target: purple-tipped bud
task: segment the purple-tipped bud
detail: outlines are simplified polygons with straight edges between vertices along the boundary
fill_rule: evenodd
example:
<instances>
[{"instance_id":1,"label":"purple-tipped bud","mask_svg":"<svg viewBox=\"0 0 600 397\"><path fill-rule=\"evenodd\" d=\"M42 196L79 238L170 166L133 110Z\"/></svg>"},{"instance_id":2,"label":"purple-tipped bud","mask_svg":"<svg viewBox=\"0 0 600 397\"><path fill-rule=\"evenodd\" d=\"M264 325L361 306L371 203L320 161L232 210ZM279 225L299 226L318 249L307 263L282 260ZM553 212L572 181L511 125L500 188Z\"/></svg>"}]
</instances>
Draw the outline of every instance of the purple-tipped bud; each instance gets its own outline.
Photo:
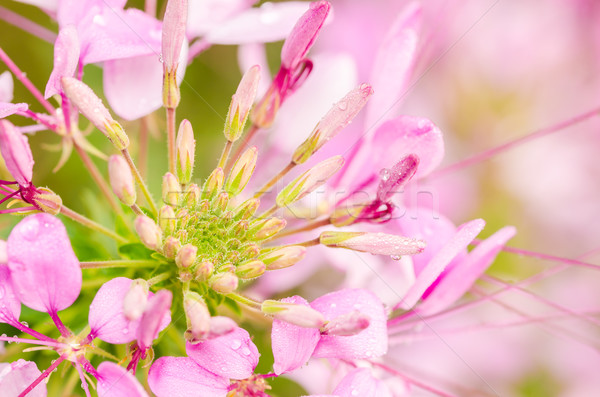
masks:
<instances>
[{"instance_id":1,"label":"purple-tipped bud","mask_svg":"<svg viewBox=\"0 0 600 397\"><path fill-rule=\"evenodd\" d=\"M127 206L132 206L136 200L136 192L133 175L129 166L125 159L119 155L113 155L109 157L108 165L109 177L111 186L113 191L120 201Z\"/></svg>"},{"instance_id":2,"label":"purple-tipped bud","mask_svg":"<svg viewBox=\"0 0 600 397\"><path fill-rule=\"evenodd\" d=\"M237 328L237 324L230 318L225 316L215 316L210 318L210 330L207 339L211 339L231 333L235 329Z\"/></svg>"},{"instance_id":3,"label":"purple-tipped bud","mask_svg":"<svg viewBox=\"0 0 600 397\"><path fill-rule=\"evenodd\" d=\"M25 187L30 185L32 178L32 171L34 162L29 144L27 139L13 124L6 120L0 120L0 151L4 160L8 170L19 185Z\"/></svg>"},{"instance_id":4,"label":"purple-tipped bud","mask_svg":"<svg viewBox=\"0 0 600 397\"><path fill-rule=\"evenodd\" d=\"M255 169L257 158L257 147L251 147L244 152L236 161L227 180L226 187L225 189L233 196L241 193L249 181Z\"/></svg>"},{"instance_id":5,"label":"purple-tipped bud","mask_svg":"<svg viewBox=\"0 0 600 397\"><path fill-rule=\"evenodd\" d=\"M184 297L183 304L187 322L187 329L184 334L185 339L190 343L195 344L207 339L209 334L211 317L207 305L199 294L195 292L185 292Z\"/></svg>"},{"instance_id":6,"label":"purple-tipped bud","mask_svg":"<svg viewBox=\"0 0 600 397\"><path fill-rule=\"evenodd\" d=\"M213 274L214 270L214 265L212 262L208 261L203 261L198 264L196 268L195 275L196 279L199 281L205 281L209 279Z\"/></svg>"},{"instance_id":7,"label":"purple-tipped bud","mask_svg":"<svg viewBox=\"0 0 600 397\"><path fill-rule=\"evenodd\" d=\"M265 264L259 260L255 260L242 264L236 267L235 273L240 279L247 280L255 278L260 276L265 273L266 268Z\"/></svg>"},{"instance_id":8,"label":"purple-tipped bud","mask_svg":"<svg viewBox=\"0 0 600 397\"><path fill-rule=\"evenodd\" d=\"M191 266L195 262L197 254L198 248L191 244L186 244L178 251L176 258L176 263L178 266L186 268Z\"/></svg>"},{"instance_id":9,"label":"purple-tipped bud","mask_svg":"<svg viewBox=\"0 0 600 397\"><path fill-rule=\"evenodd\" d=\"M328 1L319 1L310 4L310 9L304 13L298 21L285 41L281 53L282 67L293 70L302 61L306 54L312 46L317 36L323 25L331 7Z\"/></svg>"},{"instance_id":10,"label":"purple-tipped bud","mask_svg":"<svg viewBox=\"0 0 600 397\"><path fill-rule=\"evenodd\" d=\"M37 188L35 193L33 196L33 203L42 211L53 215L57 215L60 211L62 206L62 198L47 188Z\"/></svg>"},{"instance_id":11,"label":"purple-tipped bud","mask_svg":"<svg viewBox=\"0 0 600 397\"><path fill-rule=\"evenodd\" d=\"M162 252L165 257L170 259L174 259L180 250L181 248L181 243L179 239L173 236L168 236L165 240L163 247Z\"/></svg>"},{"instance_id":12,"label":"purple-tipped bud","mask_svg":"<svg viewBox=\"0 0 600 397\"><path fill-rule=\"evenodd\" d=\"M383 174L382 179L378 187L377 193L377 197L381 202L385 202L396 192L400 189L413 177L417 170L419 163L419 158L413 154L409 154L402 159L396 164L395 164L391 170L386 170Z\"/></svg>"},{"instance_id":13,"label":"purple-tipped bud","mask_svg":"<svg viewBox=\"0 0 600 397\"><path fill-rule=\"evenodd\" d=\"M266 266L266 270L275 270L285 268L293 265L304 258L306 252L306 248L302 246L288 246L271 251L266 254L261 256L260 258Z\"/></svg>"},{"instance_id":14,"label":"purple-tipped bud","mask_svg":"<svg viewBox=\"0 0 600 397\"><path fill-rule=\"evenodd\" d=\"M169 172L168 172L163 176L162 187L162 198L164 203L175 206L178 204L181 193L181 187L178 180L176 176Z\"/></svg>"},{"instance_id":15,"label":"purple-tipped bud","mask_svg":"<svg viewBox=\"0 0 600 397\"><path fill-rule=\"evenodd\" d=\"M160 210L158 215L159 219L158 221L160 227L165 234L170 234L174 232L176 225L177 219L176 221L176 216L174 210L171 206L165 205Z\"/></svg>"},{"instance_id":16,"label":"purple-tipped bud","mask_svg":"<svg viewBox=\"0 0 600 397\"><path fill-rule=\"evenodd\" d=\"M322 314L309 306L272 300L265 300L261 306L261 311L266 314L270 315L279 320L305 328L320 328L327 322Z\"/></svg>"},{"instance_id":17,"label":"purple-tipped bud","mask_svg":"<svg viewBox=\"0 0 600 397\"><path fill-rule=\"evenodd\" d=\"M246 72L242 78L236 92L232 97L232 99L227 116L225 124L224 133L225 137L231 142L235 142L240 137L242 133L250 111L255 99L260 77L260 67L256 64Z\"/></svg>"},{"instance_id":18,"label":"purple-tipped bud","mask_svg":"<svg viewBox=\"0 0 600 397\"><path fill-rule=\"evenodd\" d=\"M217 292L223 294L228 294L236 290L238 286L239 280L237 276L232 273L220 273L213 276L209 281L211 288Z\"/></svg>"},{"instance_id":19,"label":"purple-tipped bud","mask_svg":"<svg viewBox=\"0 0 600 397\"><path fill-rule=\"evenodd\" d=\"M353 311L337 317L329 322L323 327L322 332L323 334L341 336L350 336L358 334L370 325L370 317L356 310Z\"/></svg>"},{"instance_id":20,"label":"purple-tipped bud","mask_svg":"<svg viewBox=\"0 0 600 397\"><path fill-rule=\"evenodd\" d=\"M303 163L307 160L326 143L335 136L350 123L365 105L372 94L373 90L369 84L363 84L348 93L344 98L334 105L315 127L308 139L301 144L293 154L292 161L297 164Z\"/></svg>"},{"instance_id":21,"label":"purple-tipped bud","mask_svg":"<svg viewBox=\"0 0 600 397\"><path fill-rule=\"evenodd\" d=\"M193 171L195 159L195 143L194 134L191 123L189 121L184 119L181 123L178 131L176 143L177 153L177 174L181 183L184 184L188 184L191 179Z\"/></svg>"},{"instance_id":22,"label":"purple-tipped bud","mask_svg":"<svg viewBox=\"0 0 600 397\"><path fill-rule=\"evenodd\" d=\"M274 217L257 221L254 225L251 226L250 231L251 234L255 239L260 240L268 238L273 236L283 229L284 229L287 223L285 219L279 218Z\"/></svg>"},{"instance_id":23,"label":"purple-tipped bud","mask_svg":"<svg viewBox=\"0 0 600 397\"><path fill-rule=\"evenodd\" d=\"M135 229L141 240L143 244L147 247L152 250L157 250L161 247L162 237L162 232L159 226L150 218L144 215L139 215L136 219L134 223Z\"/></svg>"},{"instance_id":24,"label":"purple-tipped bud","mask_svg":"<svg viewBox=\"0 0 600 397\"><path fill-rule=\"evenodd\" d=\"M340 247L362 252L367 252L372 254L389 255L395 257L399 257L403 255L412 255L420 253L425 249L426 245L424 241L414 239L406 237L380 233L350 232L331 232L327 231L320 234L320 243L327 246L334 247Z\"/></svg>"},{"instance_id":25,"label":"purple-tipped bud","mask_svg":"<svg viewBox=\"0 0 600 397\"><path fill-rule=\"evenodd\" d=\"M102 102L89 86L74 78L70 77L63 77L61 81L64 92L71 101L87 119L95 125L113 144L119 150L123 150L128 147L129 143L128 137L119 123L114 120Z\"/></svg>"},{"instance_id":26,"label":"purple-tipped bud","mask_svg":"<svg viewBox=\"0 0 600 397\"><path fill-rule=\"evenodd\" d=\"M343 166L344 160L342 156L335 156L319 163L299 176L287 185L276 197L276 202L279 207L284 207L291 204L296 201L301 199L322 185Z\"/></svg>"},{"instance_id":27,"label":"purple-tipped bud","mask_svg":"<svg viewBox=\"0 0 600 397\"><path fill-rule=\"evenodd\" d=\"M149 286L147 281L142 279L137 279L132 281L130 287L123 300L123 313L126 318L132 322L141 318L147 305L149 290Z\"/></svg>"},{"instance_id":28,"label":"purple-tipped bud","mask_svg":"<svg viewBox=\"0 0 600 397\"><path fill-rule=\"evenodd\" d=\"M222 168L219 167L214 170L207 179L203 187L202 195L202 199L207 199L209 200L216 196L223 186L224 178L224 172Z\"/></svg>"},{"instance_id":29,"label":"purple-tipped bud","mask_svg":"<svg viewBox=\"0 0 600 397\"><path fill-rule=\"evenodd\" d=\"M181 50L185 36L186 24L187 24L188 4L188 0L168 0L166 7L163 21L162 38L162 54L164 65L164 69L168 71L176 71Z\"/></svg>"}]
</instances>

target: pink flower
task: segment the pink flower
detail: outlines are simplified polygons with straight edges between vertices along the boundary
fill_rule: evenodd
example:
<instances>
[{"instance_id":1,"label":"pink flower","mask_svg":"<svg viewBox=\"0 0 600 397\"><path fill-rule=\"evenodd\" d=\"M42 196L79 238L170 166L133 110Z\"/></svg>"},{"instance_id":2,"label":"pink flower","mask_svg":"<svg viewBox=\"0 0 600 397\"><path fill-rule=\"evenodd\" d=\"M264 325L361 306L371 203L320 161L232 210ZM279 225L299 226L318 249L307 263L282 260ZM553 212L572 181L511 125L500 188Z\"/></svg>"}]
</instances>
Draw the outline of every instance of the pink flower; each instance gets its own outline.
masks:
<instances>
[{"instance_id":1,"label":"pink flower","mask_svg":"<svg viewBox=\"0 0 600 397\"><path fill-rule=\"evenodd\" d=\"M13 114L26 111L28 109L28 105L24 103L13 104L11 102L13 98L13 81L10 72L6 71L0 74L0 119L7 117Z\"/></svg>"},{"instance_id":2,"label":"pink flower","mask_svg":"<svg viewBox=\"0 0 600 397\"><path fill-rule=\"evenodd\" d=\"M30 384L38 378L41 374L35 363L21 359L20 359L12 363L0 363L0 389L5 396L17 396ZM45 383L41 383L28 393L28 397L46 397L47 393Z\"/></svg>"}]
</instances>

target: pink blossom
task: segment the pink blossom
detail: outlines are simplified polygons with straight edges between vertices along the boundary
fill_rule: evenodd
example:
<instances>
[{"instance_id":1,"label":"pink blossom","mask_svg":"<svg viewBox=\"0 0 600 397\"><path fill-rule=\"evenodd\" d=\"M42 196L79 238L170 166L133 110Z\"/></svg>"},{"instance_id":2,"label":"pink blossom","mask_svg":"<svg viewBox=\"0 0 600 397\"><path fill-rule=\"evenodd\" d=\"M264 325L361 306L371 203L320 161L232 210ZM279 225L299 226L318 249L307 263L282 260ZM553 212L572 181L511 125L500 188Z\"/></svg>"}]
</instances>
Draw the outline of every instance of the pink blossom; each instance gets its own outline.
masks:
<instances>
[{"instance_id":1,"label":"pink blossom","mask_svg":"<svg viewBox=\"0 0 600 397\"><path fill-rule=\"evenodd\" d=\"M11 281L11 277L9 269L5 264L0 264L0 322L9 324L18 321L21 310L21 304L14 291ZM2 245L6 245L4 241Z\"/></svg>"},{"instance_id":2,"label":"pink blossom","mask_svg":"<svg viewBox=\"0 0 600 397\"><path fill-rule=\"evenodd\" d=\"M58 93L62 92L61 81L61 77L73 77L76 71L79 62L80 48L76 28L72 25L68 25L60 30L54 46L54 67L47 84L44 97L48 98Z\"/></svg>"},{"instance_id":3,"label":"pink blossom","mask_svg":"<svg viewBox=\"0 0 600 397\"><path fill-rule=\"evenodd\" d=\"M334 395L341 397L351 397L355 396L374 397L392 397L392 393L390 391L382 381L373 377L370 370L366 368L360 368L352 371L347 374L338 385L334 391Z\"/></svg>"},{"instance_id":4,"label":"pink blossom","mask_svg":"<svg viewBox=\"0 0 600 397\"><path fill-rule=\"evenodd\" d=\"M16 396L26 389L28 385L41 375L41 373L34 362L27 361L20 359L12 363L0 363L0 389L3 396ZM41 383L35 387L32 391L26 395L30 397L45 397L47 394L45 383Z\"/></svg>"},{"instance_id":5,"label":"pink blossom","mask_svg":"<svg viewBox=\"0 0 600 397\"><path fill-rule=\"evenodd\" d=\"M104 361L98 367L98 372L97 376L98 380L98 384L97 388L99 396L108 395L115 397L148 397L148 395L144 389L132 373L129 372L115 363Z\"/></svg>"},{"instance_id":6,"label":"pink blossom","mask_svg":"<svg viewBox=\"0 0 600 397\"><path fill-rule=\"evenodd\" d=\"M26 188L30 185L32 178L34 160L26 137L13 125L9 122L4 120L0 120L0 150L9 171L20 186Z\"/></svg>"}]
</instances>

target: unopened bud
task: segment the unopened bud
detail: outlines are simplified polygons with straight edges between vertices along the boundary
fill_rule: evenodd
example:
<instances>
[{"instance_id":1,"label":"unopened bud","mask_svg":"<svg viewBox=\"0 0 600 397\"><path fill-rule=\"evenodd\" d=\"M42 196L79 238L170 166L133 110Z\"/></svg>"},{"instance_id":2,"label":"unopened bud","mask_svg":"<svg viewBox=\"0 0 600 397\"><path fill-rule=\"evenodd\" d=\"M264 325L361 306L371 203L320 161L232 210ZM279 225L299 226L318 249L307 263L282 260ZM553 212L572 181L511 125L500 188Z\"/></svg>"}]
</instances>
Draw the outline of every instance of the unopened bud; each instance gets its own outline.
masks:
<instances>
[{"instance_id":1,"label":"unopened bud","mask_svg":"<svg viewBox=\"0 0 600 397\"><path fill-rule=\"evenodd\" d=\"M168 172L163 176L162 187L162 198L165 204L176 206L179 200L181 192L181 187L176 177L172 173Z\"/></svg>"},{"instance_id":2,"label":"unopened bud","mask_svg":"<svg viewBox=\"0 0 600 397\"><path fill-rule=\"evenodd\" d=\"M226 189L232 196L234 196L241 193L249 181L255 169L257 158L257 151L256 147L251 147L244 152L236 161L227 180Z\"/></svg>"},{"instance_id":3,"label":"unopened bud","mask_svg":"<svg viewBox=\"0 0 600 397\"><path fill-rule=\"evenodd\" d=\"M337 207L336 207L329 219L331 224L337 227L341 227L350 225L360 220L361 220L361 215L365 209L370 205L368 204L355 204L343 203Z\"/></svg>"},{"instance_id":4,"label":"unopened bud","mask_svg":"<svg viewBox=\"0 0 600 397\"><path fill-rule=\"evenodd\" d=\"M194 134L191 123L187 120L184 119L181 123L178 131L176 143L177 151L177 174L181 183L184 184L188 184L191 179L193 171L195 159L195 143Z\"/></svg>"},{"instance_id":5,"label":"unopened bud","mask_svg":"<svg viewBox=\"0 0 600 397\"><path fill-rule=\"evenodd\" d=\"M184 335L186 340L191 343L194 344L198 343L207 338L210 328L210 313L206 304L200 295L195 292L185 292L183 300L183 304L187 322L187 329Z\"/></svg>"},{"instance_id":6,"label":"unopened bud","mask_svg":"<svg viewBox=\"0 0 600 397\"><path fill-rule=\"evenodd\" d=\"M148 300L149 286L146 280L140 279L132 280L130 287L123 300L123 313L126 318L131 321L139 319L144 312Z\"/></svg>"},{"instance_id":7,"label":"unopened bud","mask_svg":"<svg viewBox=\"0 0 600 397\"><path fill-rule=\"evenodd\" d=\"M326 320L322 314L309 306L305 305L284 302L273 300L265 300L261 306L261 311L266 314L270 315L279 320L305 328L320 328L325 324Z\"/></svg>"},{"instance_id":8,"label":"unopened bud","mask_svg":"<svg viewBox=\"0 0 600 397\"><path fill-rule=\"evenodd\" d=\"M177 238L173 236L170 236L165 239L165 241L163 245L163 253L165 257L171 259L175 258L178 252L181 248L181 242Z\"/></svg>"},{"instance_id":9,"label":"unopened bud","mask_svg":"<svg viewBox=\"0 0 600 397\"><path fill-rule=\"evenodd\" d=\"M235 271L237 276L244 280L249 280L260 276L265 273L266 268L265 264L261 261L257 260L254 260L238 266Z\"/></svg>"},{"instance_id":10,"label":"unopened bud","mask_svg":"<svg viewBox=\"0 0 600 397\"><path fill-rule=\"evenodd\" d=\"M322 333L329 335L344 336L350 336L358 334L370 325L370 317L356 310L353 311L337 317L326 324L322 329Z\"/></svg>"},{"instance_id":11,"label":"unopened bud","mask_svg":"<svg viewBox=\"0 0 600 397\"><path fill-rule=\"evenodd\" d=\"M135 229L141 240L143 244L147 247L152 250L157 250L161 246L162 236L162 232L158 225L150 218L144 215L139 215L136 219L134 223Z\"/></svg>"},{"instance_id":12,"label":"unopened bud","mask_svg":"<svg viewBox=\"0 0 600 397\"><path fill-rule=\"evenodd\" d=\"M217 195L217 196L215 200L215 206L222 212L224 212L227 208L229 201L230 197L228 193L226 192L222 192Z\"/></svg>"},{"instance_id":13,"label":"unopened bud","mask_svg":"<svg viewBox=\"0 0 600 397\"><path fill-rule=\"evenodd\" d=\"M260 247L256 244L252 243L244 247L242 251L242 255L247 258L253 258L259 255L260 251Z\"/></svg>"},{"instance_id":14,"label":"unopened bud","mask_svg":"<svg viewBox=\"0 0 600 397\"><path fill-rule=\"evenodd\" d=\"M273 84L272 84L261 100L257 104L252 111L251 116L252 123L258 127L263 128L268 128L272 125L281 103L281 95L277 87Z\"/></svg>"},{"instance_id":15,"label":"unopened bud","mask_svg":"<svg viewBox=\"0 0 600 397\"><path fill-rule=\"evenodd\" d=\"M70 100L88 120L92 122L113 144L119 150L123 150L127 148L129 144L129 139L120 125L112 117L102 102L96 95L91 88L82 82L72 77L63 77L61 80L63 90Z\"/></svg>"},{"instance_id":16,"label":"unopened bud","mask_svg":"<svg viewBox=\"0 0 600 397\"><path fill-rule=\"evenodd\" d=\"M227 139L231 142L236 141L242 133L251 107L255 99L260 77L260 67L256 64L246 72L242 78L235 94L233 95L225 123L224 134Z\"/></svg>"},{"instance_id":17,"label":"unopened bud","mask_svg":"<svg viewBox=\"0 0 600 397\"><path fill-rule=\"evenodd\" d=\"M199 202L201 194L200 188L195 184L190 184L183 193L183 204L188 207L192 207L193 208L197 206Z\"/></svg>"},{"instance_id":18,"label":"unopened bud","mask_svg":"<svg viewBox=\"0 0 600 397\"><path fill-rule=\"evenodd\" d=\"M333 232L327 231L320 234L320 243L327 246L334 247L340 247L362 252L368 252L374 254L388 255L396 257L404 255L412 255L420 253L425 249L426 245L424 241L414 239L406 237L380 233L350 232Z\"/></svg>"},{"instance_id":19,"label":"unopened bud","mask_svg":"<svg viewBox=\"0 0 600 397\"><path fill-rule=\"evenodd\" d=\"M188 11L188 0L167 0L163 21L161 47L164 66L164 71L176 71L185 35Z\"/></svg>"},{"instance_id":20,"label":"unopened bud","mask_svg":"<svg viewBox=\"0 0 600 397\"><path fill-rule=\"evenodd\" d=\"M174 70L164 70L163 75L163 106L168 109L173 109L177 107L180 101L180 92L176 76L176 69Z\"/></svg>"},{"instance_id":21,"label":"unopened bud","mask_svg":"<svg viewBox=\"0 0 600 397\"><path fill-rule=\"evenodd\" d=\"M47 188L37 188L35 193L33 197L33 201L36 206L42 211L53 215L57 215L60 211L62 206L62 198Z\"/></svg>"},{"instance_id":22,"label":"unopened bud","mask_svg":"<svg viewBox=\"0 0 600 397\"><path fill-rule=\"evenodd\" d=\"M0 150L6 166L11 175L20 186L25 187L31 185L32 173L34 162L27 137L11 123L7 120L0 119Z\"/></svg>"},{"instance_id":23,"label":"unopened bud","mask_svg":"<svg viewBox=\"0 0 600 397\"><path fill-rule=\"evenodd\" d=\"M359 87L353 90L331 108L328 112L315 127L308 139L301 144L296 150L293 155L292 160L295 164L300 164L305 162L326 143L335 136L350 123L364 106L373 92L372 88L367 84L361 84Z\"/></svg>"},{"instance_id":24,"label":"unopened bud","mask_svg":"<svg viewBox=\"0 0 600 397\"><path fill-rule=\"evenodd\" d=\"M121 155L111 155L108 161L109 180L113 191L120 201L127 206L132 206L136 200L136 192L133 175L132 175L131 170L126 160Z\"/></svg>"},{"instance_id":25,"label":"unopened bud","mask_svg":"<svg viewBox=\"0 0 600 397\"><path fill-rule=\"evenodd\" d=\"M257 221L251 227L249 231L250 233L255 239L260 240L268 238L273 236L283 229L284 229L287 223L285 219L279 218L274 217Z\"/></svg>"},{"instance_id":26,"label":"unopened bud","mask_svg":"<svg viewBox=\"0 0 600 397\"><path fill-rule=\"evenodd\" d=\"M244 236L249 227L249 222L245 220L244 220L237 222L233 227L233 234L236 236Z\"/></svg>"},{"instance_id":27,"label":"unopened bud","mask_svg":"<svg viewBox=\"0 0 600 397\"><path fill-rule=\"evenodd\" d=\"M275 270L285 268L293 265L303 259L306 253L306 248L302 246L287 246L282 248L270 251L267 254L261 255L260 259L263 261L266 266L266 270Z\"/></svg>"},{"instance_id":28,"label":"unopened bud","mask_svg":"<svg viewBox=\"0 0 600 397\"><path fill-rule=\"evenodd\" d=\"M177 221L176 216L172 207L165 204L160 210L158 215L159 221L159 225L165 234L170 234L174 232L176 227L176 223Z\"/></svg>"},{"instance_id":29,"label":"unopened bud","mask_svg":"<svg viewBox=\"0 0 600 397\"><path fill-rule=\"evenodd\" d=\"M228 294L236 290L238 286L239 280L237 276L232 273L227 272L225 273L220 273L213 276L209 281L211 288L217 292L223 294Z\"/></svg>"},{"instance_id":30,"label":"unopened bud","mask_svg":"<svg viewBox=\"0 0 600 397\"><path fill-rule=\"evenodd\" d=\"M214 266L212 262L208 261L204 261L199 263L196 267L195 274L196 279L198 279L198 281L205 281L209 279L212 275L214 271Z\"/></svg>"},{"instance_id":31,"label":"unopened bud","mask_svg":"<svg viewBox=\"0 0 600 397\"><path fill-rule=\"evenodd\" d=\"M203 187L202 195L202 199L207 199L209 200L216 196L221 189L223 185L224 179L224 174L223 169L219 167L214 170L207 179Z\"/></svg>"},{"instance_id":32,"label":"unopened bud","mask_svg":"<svg viewBox=\"0 0 600 397\"><path fill-rule=\"evenodd\" d=\"M186 244L178 251L176 258L176 264L181 267L189 267L195 262L197 254L198 248L191 244Z\"/></svg>"},{"instance_id":33,"label":"unopened bud","mask_svg":"<svg viewBox=\"0 0 600 397\"><path fill-rule=\"evenodd\" d=\"M287 185L276 197L276 202L279 207L284 207L304 197L316 189L323 184L334 174L341 168L344 163L343 157L339 156L335 156L319 163L299 176Z\"/></svg>"},{"instance_id":34,"label":"unopened bud","mask_svg":"<svg viewBox=\"0 0 600 397\"><path fill-rule=\"evenodd\" d=\"M253 198L247 200L241 204L233 210L235 219L241 219L246 220L252 217L256 212L260 204L260 200L257 198Z\"/></svg>"}]
</instances>

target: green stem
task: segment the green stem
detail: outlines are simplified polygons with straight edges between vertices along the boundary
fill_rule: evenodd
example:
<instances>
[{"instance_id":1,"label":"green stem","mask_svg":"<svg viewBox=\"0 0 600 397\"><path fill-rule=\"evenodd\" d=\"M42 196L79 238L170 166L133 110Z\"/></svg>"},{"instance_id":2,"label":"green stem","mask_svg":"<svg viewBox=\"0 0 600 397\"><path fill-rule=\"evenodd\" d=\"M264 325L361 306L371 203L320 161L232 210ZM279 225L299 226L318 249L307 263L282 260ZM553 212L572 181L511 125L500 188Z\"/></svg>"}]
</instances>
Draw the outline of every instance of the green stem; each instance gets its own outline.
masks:
<instances>
[{"instance_id":1,"label":"green stem","mask_svg":"<svg viewBox=\"0 0 600 397\"><path fill-rule=\"evenodd\" d=\"M127 239L99 224L68 208L63 205L60 210L60 214L62 214L79 223L91 229L99 232L104 234L109 237L121 243L126 243L129 241Z\"/></svg>"},{"instance_id":2,"label":"green stem","mask_svg":"<svg viewBox=\"0 0 600 397\"><path fill-rule=\"evenodd\" d=\"M228 158L232 148L233 142L227 140L225 146L218 164L218 167L223 168L225 167Z\"/></svg>"},{"instance_id":3,"label":"green stem","mask_svg":"<svg viewBox=\"0 0 600 397\"><path fill-rule=\"evenodd\" d=\"M172 274L172 272L168 271L170 272L165 272L157 275L147 280L148 284L151 285L157 284L170 278Z\"/></svg>"},{"instance_id":4,"label":"green stem","mask_svg":"<svg viewBox=\"0 0 600 397\"><path fill-rule=\"evenodd\" d=\"M127 149L127 148L122 150L122 153L130 168L134 176L144 195L153 215L157 216L158 211L156 206L148 189L141 175L135 165Z\"/></svg>"},{"instance_id":5,"label":"green stem","mask_svg":"<svg viewBox=\"0 0 600 397\"><path fill-rule=\"evenodd\" d=\"M236 293L230 293L225 296L235 301L251 308L260 310L262 306L260 302L255 301L249 298Z\"/></svg>"},{"instance_id":6,"label":"green stem","mask_svg":"<svg viewBox=\"0 0 600 397\"><path fill-rule=\"evenodd\" d=\"M127 267L132 268L157 266L158 262L154 260L110 260L106 261L92 261L80 262L80 266L82 269L103 268L108 268Z\"/></svg>"},{"instance_id":7,"label":"green stem","mask_svg":"<svg viewBox=\"0 0 600 397\"><path fill-rule=\"evenodd\" d=\"M263 194L268 192L271 187L296 166L295 162L290 162L285 168L276 175L260 189L255 193L254 198L258 198L262 196Z\"/></svg>"},{"instance_id":8,"label":"green stem","mask_svg":"<svg viewBox=\"0 0 600 397\"><path fill-rule=\"evenodd\" d=\"M250 128L248 132L245 136L241 144L239 144L234 155L227 164L225 171L228 171L233 165L233 164L241 154L244 149L249 146L250 141L255 135L259 129L259 127L253 124Z\"/></svg>"},{"instance_id":9,"label":"green stem","mask_svg":"<svg viewBox=\"0 0 600 397\"><path fill-rule=\"evenodd\" d=\"M176 176L176 131L176 108L166 108L167 116L167 132L168 154L168 160L169 172Z\"/></svg>"}]
</instances>

